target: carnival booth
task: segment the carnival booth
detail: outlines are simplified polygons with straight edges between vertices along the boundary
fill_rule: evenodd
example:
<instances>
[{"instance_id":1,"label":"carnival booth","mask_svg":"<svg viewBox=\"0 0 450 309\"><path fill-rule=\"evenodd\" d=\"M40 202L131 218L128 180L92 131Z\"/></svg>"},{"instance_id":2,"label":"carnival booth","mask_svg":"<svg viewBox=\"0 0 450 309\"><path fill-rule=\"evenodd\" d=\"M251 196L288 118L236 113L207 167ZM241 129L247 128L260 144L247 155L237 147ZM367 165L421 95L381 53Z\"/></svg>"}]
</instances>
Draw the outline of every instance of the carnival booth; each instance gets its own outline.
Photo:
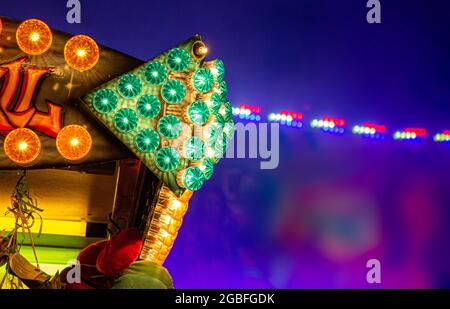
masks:
<instances>
[{"instance_id":1,"label":"carnival booth","mask_svg":"<svg viewBox=\"0 0 450 309\"><path fill-rule=\"evenodd\" d=\"M172 287L170 276L162 265L174 242L193 193L201 188L204 182L212 177L214 167L219 161L234 130L231 105L227 100L227 86L224 80L224 66L221 60L205 61L207 48L198 35L145 62L99 45L90 37L83 35L71 35L52 30L42 21L34 19L21 22L1 17L0 30L0 161L0 272L2 288L83 288Z\"/></svg>"}]
</instances>

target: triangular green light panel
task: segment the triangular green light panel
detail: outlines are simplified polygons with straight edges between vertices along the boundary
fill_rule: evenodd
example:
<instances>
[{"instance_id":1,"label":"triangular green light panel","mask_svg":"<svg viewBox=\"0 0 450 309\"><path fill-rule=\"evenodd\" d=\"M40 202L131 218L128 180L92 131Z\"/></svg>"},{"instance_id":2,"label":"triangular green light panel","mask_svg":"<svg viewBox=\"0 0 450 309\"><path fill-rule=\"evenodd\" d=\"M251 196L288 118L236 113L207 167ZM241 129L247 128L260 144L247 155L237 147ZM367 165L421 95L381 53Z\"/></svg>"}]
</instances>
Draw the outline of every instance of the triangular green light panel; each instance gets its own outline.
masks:
<instances>
[{"instance_id":1,"label":"triangular green light panel","mask_svg":"<svg viewBox=\"0 0 450 309\"><path fill-rule=\"evenodd\" d=\"M177 195L181 195L186 189L196 191L202 186L203 182L210 178L213 170L210 162L218 162L217 158L210 158L207 152L199 151L193 152L190 142L194 137L199 140L199 145L210 145L208 127L212 124L224 122L216 120L220 106L224 110L228 105L226 97L227 88L223 80L224 72L223 62L219 60L204 62L204 55L198 53L198 47L205 49L200 37L195 36L184 43L154 58L148 62L102 85L85 96L83 100L91 114L96 118L123 143L162 181Z\"/></svg>"}]
</instances>

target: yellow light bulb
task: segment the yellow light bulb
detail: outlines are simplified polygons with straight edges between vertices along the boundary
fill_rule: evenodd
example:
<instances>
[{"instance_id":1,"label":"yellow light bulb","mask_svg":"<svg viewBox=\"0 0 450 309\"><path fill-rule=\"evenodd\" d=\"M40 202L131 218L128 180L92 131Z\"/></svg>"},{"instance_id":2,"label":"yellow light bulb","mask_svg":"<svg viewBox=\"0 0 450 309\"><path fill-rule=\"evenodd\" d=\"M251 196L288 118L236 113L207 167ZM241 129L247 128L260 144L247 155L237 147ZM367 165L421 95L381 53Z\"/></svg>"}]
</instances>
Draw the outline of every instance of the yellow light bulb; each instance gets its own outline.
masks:
<instances>
[{"instance_id":1,"label":"yellow light bulb","mask_svg":"<svg viewBox=\"0 0 450 309\"><path fill-rule=\"evenodd\" d=\"M175 209L179 209L177 208L181 207L181 205L180 201L176 200L175 199L172 203L172 208Z\"/></svg>"},{"instance_id":2,"label":"yellow light bulb","mask_svg":"<svg viewBox=\"0 0 450 309\"><path fill-rule=\"evenodd\" d=\"M39 20L35 19L31 19L25 21L21 23L17 29L16 34L16 40L19 47L22 51L28 54L33 55L39 55L47 51L51 47L52 41L52 34L50 28L43 22Z\"/></svg>"},{"instance_id":3,"label":"yellow light bulb","mask_svg":"<svg viewBox=\"0 0 450 309\"><path fill-rule=\"evenodd\" d=\"M198 60L203 60L205 57L208 51L208 49L202 41L197 41L193 43L191 50L191 54Z\"/></svg>"},{"instance_id":4,"label":"yellow light bulb","mask_svg":"<svg viewBox=\"0 0 450 309\"><path fill-rule=\"evenodd\" d=\"M30 165L39 155L41 150L41 144L39 138L36 133L29 129L25 128L19 128L10 132L6 137L4 141L4 151L6 155L9 159L17 164L21 165L26 166Z\"/></svg>"},{"instance_id":5,"label":"yellow light bulb","mask_svg":"<svg viewBox=\"0 0 450 309\"><path fill-rule=\"evenodd\" d=\"M80 57L85 57L86 55L86 50L84 49L81 49L77 50L77 56Z\"/></svg>"},{"instance_id":6,"label":"yellow light bulb","mask_svg":"<svg viewBox=\"0 0 450 309\"><path fill-rule=\"evenodd\" d=\"M36 42L40 39L40 37L39 33L35 32L33 32L32 34L31 32L30 39L31 41Z\"/></svg>"},{"instance_id":7,"label":"yellow light bulb","mask_svg":"<svg viewBox=\"0 0 450 309\"><path fill-rule=\"evenodd\" d=\"M26 142L22 141L23 142L19 142L18 147L18 148L20 151L24 151L28 148L28 144Z\"/></svg>"},{"instance_id":8,"label":"yellow light bulb","mask_svg":"<svg viewBox=\"0 0 450 309\"><path fill-rule=\"evenodd\" d=\"M95 41L91 38L87 36L83 35L77 35L68 40L64 48L64 55L66 62L70 67L75 69L81 72L92 69L98 62L100 53L99 48Z\"/></svg>"},{"instance_id":9,"label":"yellow light bulb","mask_svg":"<svg viewBox=\"0 0 450 309\"><path fill-rule=\"evenodd\" d=\"M73 138L70 142L71 145L74 146L74 147L79 145L79 140L77 138Z\"/></svg>"},{"instance_id":10,"label":"yellow light bulb","mask_svg":"<svg viewBox=\"0 0 450 309\"><path fill-rule=\"evenodd\" d=\"M90 133L86 129L81 126L77 125L68 125L61 130L58 134L56 140L56 144L58 152L66 159L72 161L78 161L86 157L90 151L92 146L92 139Z\"/></svg>"}]
</instances>

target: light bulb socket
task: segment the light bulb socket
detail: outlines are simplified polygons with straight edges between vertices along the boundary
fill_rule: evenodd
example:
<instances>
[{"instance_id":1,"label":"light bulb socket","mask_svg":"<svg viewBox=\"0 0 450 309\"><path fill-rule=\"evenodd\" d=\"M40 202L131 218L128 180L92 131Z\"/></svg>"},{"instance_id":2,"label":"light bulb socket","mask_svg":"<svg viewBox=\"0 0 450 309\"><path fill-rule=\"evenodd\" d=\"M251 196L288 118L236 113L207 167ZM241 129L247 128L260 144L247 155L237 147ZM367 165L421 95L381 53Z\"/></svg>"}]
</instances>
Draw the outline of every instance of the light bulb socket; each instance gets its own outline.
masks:
<instances>
[{"instance_id":1,"label":"light bulb socket","mask_svg":"<svg viewBox=\"0 0 450 309\"><path fill-rule=\"evenodd\" d=\"M191 48L191 54L197 61L201 61L206 57L208 50L205 44L201 41L198 41L194 42Z\"/></svg>"}]
</instances>

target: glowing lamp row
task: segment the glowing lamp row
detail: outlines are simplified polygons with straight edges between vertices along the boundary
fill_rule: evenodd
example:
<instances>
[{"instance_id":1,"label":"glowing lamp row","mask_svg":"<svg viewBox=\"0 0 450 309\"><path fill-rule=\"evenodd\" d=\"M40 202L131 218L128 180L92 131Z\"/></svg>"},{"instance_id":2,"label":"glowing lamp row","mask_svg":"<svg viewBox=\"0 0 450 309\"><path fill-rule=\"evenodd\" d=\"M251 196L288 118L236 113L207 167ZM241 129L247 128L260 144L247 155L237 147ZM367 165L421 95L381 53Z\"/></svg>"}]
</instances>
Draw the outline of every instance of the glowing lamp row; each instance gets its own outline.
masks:
<instances>
[{"instance_id":1,"label":"glowing lamp row","mask_svg":"<svg viewBox=\"0 0 450 309\"><path fill-rule=\"evenodd\" d=\"M303 114L299 112L293 112L285 110L283 110L278 113L281 115L286 115L289 119L291 116L293 120L299 120L303 119Z\"/></svg>"},{"instance_id":2,"label":"glowing lamp row","mask_svg":"<svg viewBox=\"0 0 450 309\"><path fill-rule=\"evenodd\" d=\"M287 113L281 112L279 113L273 113L269 114L268 120L272 122L277 122L281 124L279 125L284 125L290 127L302 128L303 124L301 120L304 116L300 113Z\"/></svg>"},{"instance_id":3,"label":"glowing lamp row","mask_svg":"<svg viewBox=\"0 0 450 309\"><path fill-rule=\"evenodd\" d=\"M239 109L250 110L251 113L259 114L261 112L261 108L257 106L253 106L245 104L241 104L239 107L241 108Z\"/></svg>"},{"instance_id":4,"label":"glowing lamp row","mask_svg":"<svg viewBox=\"0 0 450 309\"><path fill-rule=\"evenodd\" d=\"M301 113L281 112L279 113L273 113L269 114L269 118L268 116L269 121L276 122L278 122L285 121L286 123L296 121L298 122L299 120L303 119L303 115Z\"/></svg>"},{"instance_id":5,"label":"glowing lamp row","mask_svg":"<svg viewBox=\"0 0 450 309\"><path fill-rule=\"evenodd\" d=\"M5 138L3 147L6 155L10 160L19 165L24 166L31 165L38 157L42 149L41 142L37 134L31 130L26 128L19 128L10 132ZM88 131L83 127L76 125L68 125L59 132L56 139L56 147L61 156L70 161L76 162L81 160L87 156L91 149L92 145L92 138Z\"/></svg>"},{"instance_id":6,"label":"glowing lamp row","mask_svg":"<svg viewBox=\"0 0 450 309\"><path fill-rule=\"evenodd\" d=\"M21 23L17 29L16 34L16 40L19 47L24 53L35 56L43 54L50 49L53 39L52 31L47 24L37 19L30 19ZM76 35L69 39L65 45L64 50L64 57L68 65L74 69L82 72L93 68L98 62L100 53L98 46L94 40L87 36L83 35Z\"/></svg>"},{"instance_id":7,"label":"glowing lamp row","mask_svg":"<svg viewBox=\"0 0 450 309\"><path fill-rule=\"evenodd\" d=\"M344 129L345 121L342 119L328 117L324 117L321 119L313 119L310 124L312 128L320 129L325 132L341 134L344 133Z\"/></svg>"},{"instance_id":8,"label":"glowing lamp row","mask_svg":"<svg viewBox=\"0 0 450 309\"><path fill-rule=\"evenodd\" d=\"M396 131L392 137L396 140L414 140L418 139L423 138L426 136L426 130L422 128L408 128L401 131Z\"/></svg>"},{"instance_id":9,"label":"glowing lamp row","mask_svg":"<svg viewBox=\"0 0 450 309\"><path fill-rule=\"evenodd\" d=\"M384 134L386 131L386 127L382 125L370 124L371 123L366 123L362 125L357 125L353 127L352 132L357 135L360 135L366 137L378 139L384 139Z\"/></svg>"},{"instance_id":10,"label":"glowing lamp row","mask_svg":"<svg viewBox=\"0 0 450 309\"><path fill-rule=\"evenodd\" d=\"M259 115L260 111L259 107L241 104L239 107L233 107L232 110L233 115L234 115L240 118L239 119L259 122L261 120L261 116Z\"/></svg>"},{"instance_id":11,"label":"glowing lamp row","mask_svg":"<svg viewBox=\"0 0 450 309\"><path fill-rule=\"evenodd\" d=\"M434 141L437 142L450 142L450 131L444 131L443 133L439 133L434 136Z\"/></svg>"}]
</instances>

